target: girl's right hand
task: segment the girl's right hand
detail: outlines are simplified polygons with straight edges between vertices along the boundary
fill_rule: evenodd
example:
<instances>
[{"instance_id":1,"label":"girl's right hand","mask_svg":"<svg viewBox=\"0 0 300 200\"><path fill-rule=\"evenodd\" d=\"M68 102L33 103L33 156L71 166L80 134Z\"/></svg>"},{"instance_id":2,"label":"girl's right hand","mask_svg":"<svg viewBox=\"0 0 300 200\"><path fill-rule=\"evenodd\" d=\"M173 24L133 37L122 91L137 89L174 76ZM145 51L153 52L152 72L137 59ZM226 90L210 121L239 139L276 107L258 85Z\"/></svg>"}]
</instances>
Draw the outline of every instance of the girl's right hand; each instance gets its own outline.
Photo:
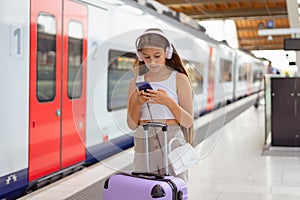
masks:
<instances>
[{"instance_id":1,"label":"girl's right hand","mask_svg":"<svg viewBox=\"0 0 300 200\"><path fill-rule=\"evenodd\" d=\"M135 99L135 103L141 106L142 105L147 102L147 96L143 90L141 91L136 90L136 95L135 93L136 98Z\"/></svg>"}]
</instances>

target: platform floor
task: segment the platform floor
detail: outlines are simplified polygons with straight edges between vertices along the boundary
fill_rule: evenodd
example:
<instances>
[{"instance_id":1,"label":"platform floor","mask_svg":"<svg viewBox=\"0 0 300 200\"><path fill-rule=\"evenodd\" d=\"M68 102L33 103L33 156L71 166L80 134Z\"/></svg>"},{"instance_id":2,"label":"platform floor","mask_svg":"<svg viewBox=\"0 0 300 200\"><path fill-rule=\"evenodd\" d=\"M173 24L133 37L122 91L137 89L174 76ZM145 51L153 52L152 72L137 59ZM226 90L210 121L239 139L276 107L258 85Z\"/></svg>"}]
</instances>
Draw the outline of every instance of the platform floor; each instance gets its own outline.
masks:
<instances>
[{"instance_id":1,"label":"platform floor","mask_svg":"<svg viewBox=\"0 0 300 200\"><path fill-rule=\"evenodd\" d=\"M252 105L251 107L211 135L198 145L196 149L202 157L202 161L197 165L191 168L189 172L189 200L300 200L300 150L294 151L290 149L293 153L288 155L283 154L284 150L276 149L280 153L276 153L269 154L264 151L264 110L263 106L256 109ZM102 199L101 194L103 179L116 171L115 165L120 169L126 167L130 170L128 158L128 155L132 155L132 148L120 154L74 174L21 198L31 200L54 200L66 199L70 200L81 199ZM83 192L88 190L98 191L95 193Z\"/></svg>"},{"instance_id":2,"label":"platform floor","mask_svg":"<svg viewBox=\"0 0 300 200\"><path fill-rule=\"evenodd\" d=\"M192 168L190 173L189 188L191 200L272 200L300 200L300 152L295 150L293 155L282 156L286 150L277 148L278 153L274 153L270 156L263 155L264 143L264 107L257 108L251 107L225 126L220 134L220 138L210 154L207 155L198 166ZM216 141L216 135L213 135L196 148L202 151Z\"/></svg>"}]
</instances>

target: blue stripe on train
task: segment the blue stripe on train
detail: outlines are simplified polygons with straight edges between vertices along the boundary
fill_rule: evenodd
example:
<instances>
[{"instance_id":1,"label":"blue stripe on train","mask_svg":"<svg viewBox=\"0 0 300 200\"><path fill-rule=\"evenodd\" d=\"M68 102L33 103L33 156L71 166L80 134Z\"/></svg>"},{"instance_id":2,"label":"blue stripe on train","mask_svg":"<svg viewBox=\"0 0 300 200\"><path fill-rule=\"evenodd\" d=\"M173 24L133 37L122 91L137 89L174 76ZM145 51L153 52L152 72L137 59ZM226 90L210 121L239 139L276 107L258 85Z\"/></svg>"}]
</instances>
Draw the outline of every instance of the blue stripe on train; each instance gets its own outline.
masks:
<instances>
[{"instance_id":1,"label":"blue stripe on train","mask_svg":"<svg viewBox=\"0 0 300 200\"><path fill-rule=\"evenodd\" d=\"M91 164L105 159L113 155L129 148L133 146L133 135L131 134L127 134L122 136L97 145L95 145L87 149L87 153L86 162L87 164Z\"/></svg>"},{"instance_id":2,"label":"blue stripe on train","mask_svg":"<svg viewBox=\"0 0 300 200\"><path fill-rule=\"evenodd\" d=\"M12 200L15 199L21 195L26 189L28 185L28 169L24 169L17 171L0 177L0 199Z\"/></svg>"},{"instance_id":3,"label":"blue stripe on train","mask_svg":"<svg viewBox=\"0 0 300 200\"><path fill-rule=\"evenodd\" d=\"M87 157L86 161L88 165L105 159L113 155L129 148L133 146L133 138L132 134L128 134L123 136L116 138L104 143L99 144L87 149ZM28 169L23 169L18 171L10 173L0 177L0 199L13 200L19 197L24 193L28 186Z\"/></svg>"}]
</instances>

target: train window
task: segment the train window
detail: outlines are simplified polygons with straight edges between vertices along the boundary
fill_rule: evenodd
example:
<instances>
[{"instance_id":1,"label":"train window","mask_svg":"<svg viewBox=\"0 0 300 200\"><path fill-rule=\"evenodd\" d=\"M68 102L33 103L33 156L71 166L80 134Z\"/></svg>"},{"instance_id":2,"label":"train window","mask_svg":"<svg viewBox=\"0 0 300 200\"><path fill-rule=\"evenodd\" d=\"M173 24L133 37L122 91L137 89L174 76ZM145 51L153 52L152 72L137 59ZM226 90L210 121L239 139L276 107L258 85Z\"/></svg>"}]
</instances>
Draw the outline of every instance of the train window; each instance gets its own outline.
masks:
<instances>
[{"instance_id":1,"label":"train window","mask_svg":"<svg viewBox=\"0 0 300 200\"><path fill-rule=\"evenodd\" d=\"M67 83L68 91L68 97L71 99L80 98L82 94L82 76L83 44L83 26L80 22L72 20L69 22L68 43L68 85Z\"/></svg>"},{"instance_id":2,"label":"train window","mask_svg":"<svg viewBox=\"0 0 300 200\"><path fill-rule=\"evenodd\" d=\"M204 65L203 63L193 62L185 60L183 61L188 74L192 85L192 87L194 94L201 94L203 91L203 71Z\"/></svg>"},{"instance_id":3,"label":"train window","mask_svg":"<svg viewBox=\"0 0 300 200\"><path fill-rule=\"evenodd\" d=\"M239 69L238 80L241 81L247 80L248 64L247 63L243 63L243 64L239 66Z\"/></svg>"},{"instance_id":4,"label":"train window","mask_svg":"<svg viewBox=\"0 0 300 200\"><path fill-rule=\"evenodd\" d=\"M128 89L130 80L134 77L132 70L135 60L136 56L134 53L130 53L121 51L113 50L109 50L109 56L108 79L108 86L107 107L108 111L112 111L127 108Z\"/></svg>"},{"instance_id":5,"label":"train window","mask_svg":"<svg viewBox=\"0 0 300 200\"><path fill-rule=\"evenodd\" d=\"M232 81L232 61L221 58L220 61L220 71L221 75L219 81L220 82L228 82Z\"/></svg>"},{"instance_id":6,"label":"train window","mask_svg":"<svg viewBox=\"0 0 300 200\"><path fill-rule=\"evenodd\" d=\"M55 98L56 90L56 20L54 16L44 13L39 13L37 20L37 64L36 68L37 72L36 88L37 94L37 99L41 102L51 101Z\"/></svg>"},{"instance_id":7,"label":"train window","mask_svg":"<svg viewBox=\"0 0 300 200\"><path fill-rule=\"evenodd\" d=\"M252 82L254 83L255 82L259 82L261 79L263 75L263 74L262 70L258 69L257 69L253 71L253 77Z\"/></svg>"}]
</instances>

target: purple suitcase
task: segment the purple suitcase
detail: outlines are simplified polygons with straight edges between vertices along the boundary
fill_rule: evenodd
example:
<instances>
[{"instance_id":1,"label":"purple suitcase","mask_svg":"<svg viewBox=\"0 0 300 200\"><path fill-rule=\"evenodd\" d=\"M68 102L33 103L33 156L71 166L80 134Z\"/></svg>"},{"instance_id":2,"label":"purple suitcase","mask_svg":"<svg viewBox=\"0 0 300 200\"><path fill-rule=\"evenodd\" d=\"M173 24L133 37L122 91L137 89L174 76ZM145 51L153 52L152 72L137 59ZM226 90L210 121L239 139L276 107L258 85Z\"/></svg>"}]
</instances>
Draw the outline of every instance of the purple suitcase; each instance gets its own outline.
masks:
<instances>
[{"instance_id":1,"label":"purple suitcase","mask_svg":"<svg viewBox=\"0 0 300 200\"><path fill-rule=\"evenodd\" d=\"M147 160L146 165L147 172L117 173L111 176L105 181L103 191L103 196L104 200L151 200L155 199L160 200L188 200L187 184L181 179L173 176L165 176L149 173L149 155L150 154L146 153ZM167 150L167 125L162 123L151 122L143 125L145 132L147 139L149 126L161 127L163 131L164 139L164 152L165 166L169 166L168 165ZM149 141L145 140L145 144L146 152L149 152L148 142ZM168 168L166 167L166 174L168 174Z\"/></svg>"}]
</instances>

